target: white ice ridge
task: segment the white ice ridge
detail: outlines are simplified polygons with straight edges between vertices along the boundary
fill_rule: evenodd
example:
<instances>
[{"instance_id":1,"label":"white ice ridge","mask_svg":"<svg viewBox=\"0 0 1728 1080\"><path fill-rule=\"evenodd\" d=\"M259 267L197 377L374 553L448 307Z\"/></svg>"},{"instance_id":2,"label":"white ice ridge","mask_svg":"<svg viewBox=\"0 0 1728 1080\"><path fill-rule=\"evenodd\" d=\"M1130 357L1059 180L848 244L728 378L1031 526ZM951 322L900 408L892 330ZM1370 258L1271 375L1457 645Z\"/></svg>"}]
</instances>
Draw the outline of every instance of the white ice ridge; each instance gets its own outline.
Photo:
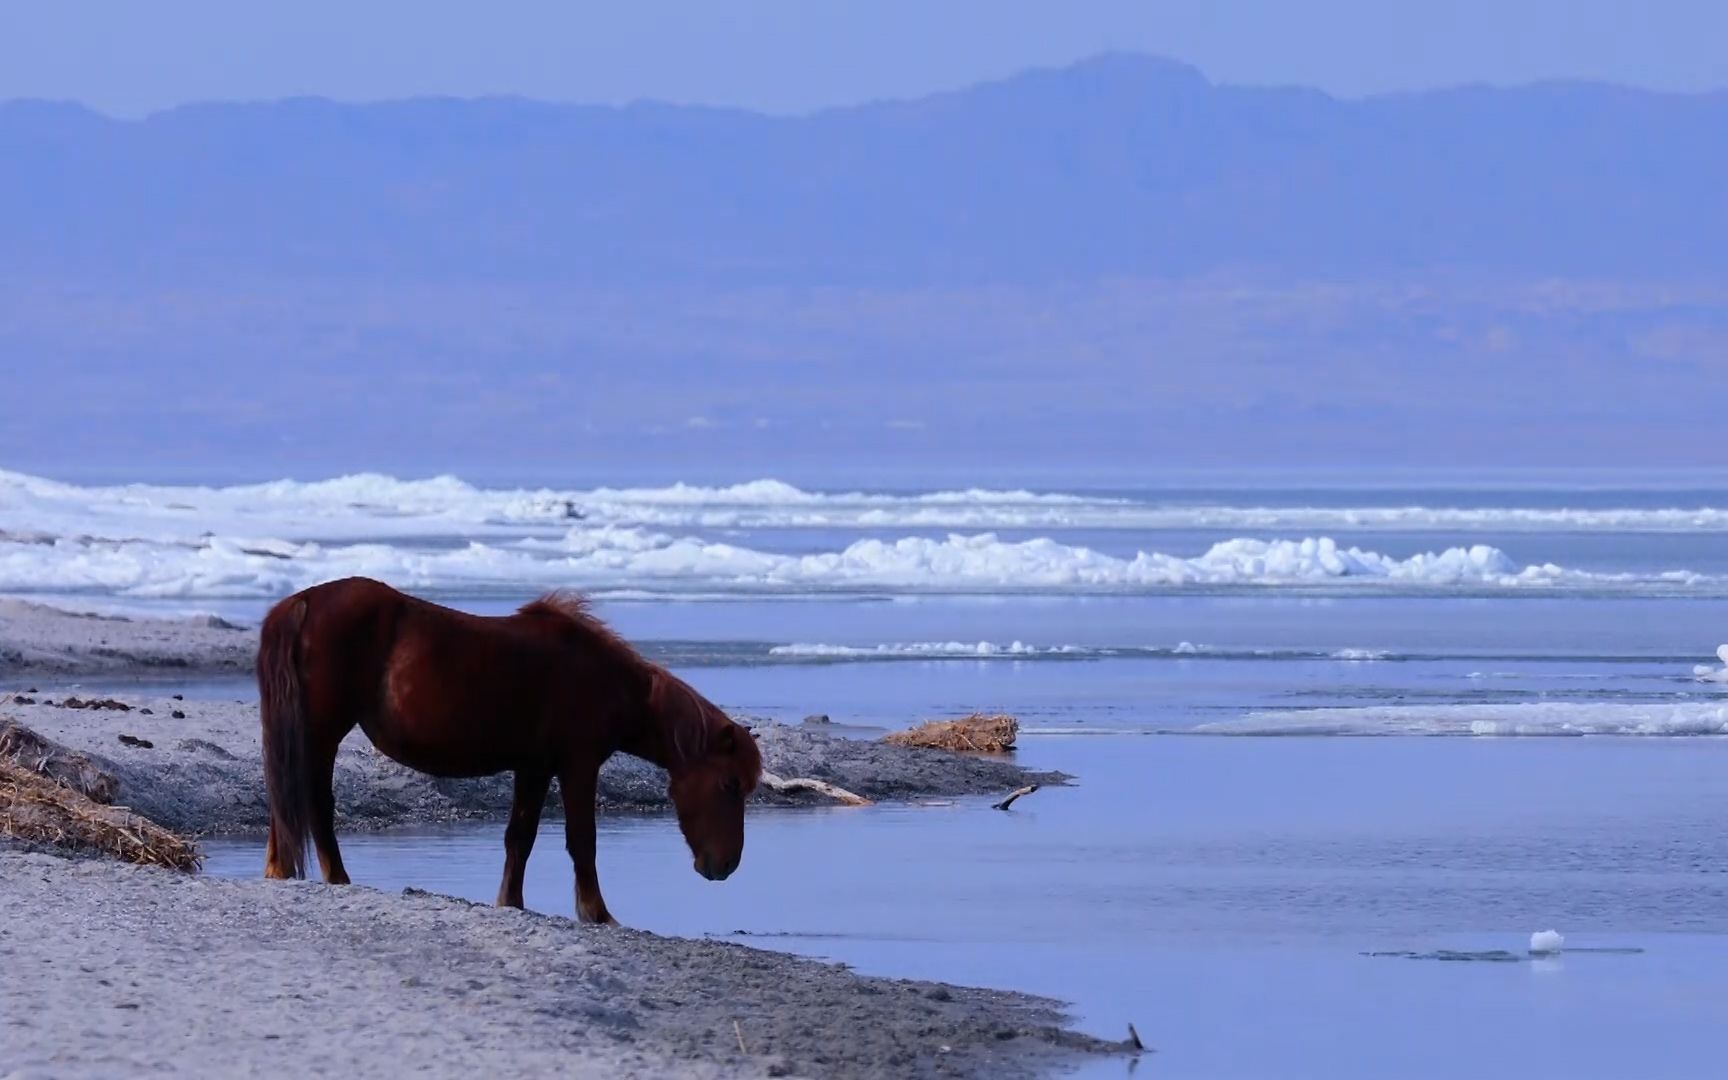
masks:
<instances>
[{"instance_id":1,"label":"white ice ridge","mask_svg":"<svg viewBox=\"0 0 1728 1080\"><path fill-rule=\"evenodd\" d=\"M1126 559L1045 538L1010 542L992 534L859 540L838 551L792 554L628 528L578 526L555 539L523 538L490 544L474 541L449 544L326 543L210 536L187 540L107 540L79 537L0 536L0 591L27 593L90 591L137 596L194 598L280 595L320 581L361 574L423 589L574 587L596 591L637 590L662 593L839 594L896 593L958 594L1129 593L1204 587L1331 587L1404 590L1689 589L1712 580L1683 572L1644 576L1573 571L1549 564L1520 567L1498 548L1480 545L1399 558L1336 544L1332 539L1222 541L1193 558L1147 551Z\"/></svg>"},{"instance_id":2,"label":"white ice ridge","mask_svg":"<svg viewBox=\"0 0 1728 1080\"><path fill-rule=\"evenodd\" d=\"M1263 531L1623 531L1728 532L1728 507L1606 508L1426 506L1246 506L1203 504L1187 500L977 489L915 493L809 491L772 479L715 487L678 484L653 488L482 488L449 475L408 481L374 473L309 482L284 480L226 487L145 484L78 486L0 469L0 531L111 538L190 539L207 530L217 534L356 541L425 534L433 528L472 536L563 528L570 522L665 528L894 528L1062 530L1128 528Z\"/></svg>"},{"instance_id":3,"label":"white ice ridge","mask_svg":"<svg viewBox=\"0 0 1728 1080\"><path fill-rule=\"evenodd\" d=\"M854 646L818 643L796 643L774 646L769 651L770 655L791 658L820 659L924 658L1019 658L1086 654L1099 651L1072 645L1036 646L1016 640L1005 645L984 641L971 643L955 641L935 642L888 643L865 646Z\"/></svg>"},{"instance_id":4,"label":"white ice ridge","mask_svg":"<svg viewBox=\"0 0 1728 1080\"><path fill-rule=\"evenodd\" d=\"M1220 649L1183 641L1174 646L1127 645L1030 644L1017 640L1006 643L989 642L939 641L855 645L822 643L793 643L771 646L768 655L794 660L949 659L1002 659L1059 658L1076 659L1139 658L1184 659L1190 657L1226 660L1258 659L1273 660L1329 660L1357 663L1389 659L1395 655L1391 651L1351 648L1323 651L1292 649Z\"/></svg>"},{"instance_id":5,"label":"white ice ridge","mask_svg":"<svg viewBox=\"0 0 1728 1080\"><path fill-rule=\"evenodd\" d=\"M358 474L316 482L280 481L223 487L136 484L83 487L0 469L0 531L41 537L93 536L111 539L193 539L205 533L351 541L427 534L430 530L478 537L539 531L553 536L578 520L592 524L691 528L932 525L954 527L990 526L1067 527L1066 508L1085 508L1079 525L1106 523L1114 508L1133 505L1123 500L1014 490L975 489L904 494L809 492L772 479L721 487L676 484L659 488L530 489L477 487L450 475L411 481L378 474Z\"/></svg>"},{"instance_id":6,"label":"white ice ridge","mask_svg":"<svg viewBox=\"0 0 1728 1080\"><path fill-rule=\"evenodd\" d=\"M1699 665L1694 668L1694 676L1701 681L1724 683L1728 683L1728 644L1723 644L1717 648L1717 655L1723 666L1718 668L1710 665Z\"/></svg>"},{"instance_id":7,"label":"white ice ridge","mask_svg":"<svg viewBox=\"0 0 1728 1080\"><path fill-rule=\"evenodd\" d=\"M1609 703L1536 702L1509 704L1435 705L1401 705L1253 711L1237 719L1203 724L1191 729L1195 734L1274 736L1571 736L1594 735L1656 736L1728 736L1728 706L1703 702L1630 704Z\"/></svg>"}]
</instances>

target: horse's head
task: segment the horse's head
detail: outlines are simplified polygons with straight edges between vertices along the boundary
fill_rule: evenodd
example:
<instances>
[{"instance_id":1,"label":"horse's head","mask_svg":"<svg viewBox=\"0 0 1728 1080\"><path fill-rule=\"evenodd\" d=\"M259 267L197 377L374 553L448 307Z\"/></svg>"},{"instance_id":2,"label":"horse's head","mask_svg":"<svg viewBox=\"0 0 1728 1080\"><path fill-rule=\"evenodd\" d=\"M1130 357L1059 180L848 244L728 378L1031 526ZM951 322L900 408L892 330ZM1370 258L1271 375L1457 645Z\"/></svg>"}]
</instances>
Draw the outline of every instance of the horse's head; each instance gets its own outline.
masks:
<instances>
[{"instance_id":1,"label":"horse's head","mask_svg":"<svg viewBox=\"0 0 1728 1080\"><path fill-rule=\"evenodd\" d=\"M743 820L745 803L759 781L762 768L760 755L752 734L678 678L660 670L653 675L648 705L666 738L669 790L682 832L692 852L696 871L709 880L723 880L735 870L741 859L744 841Z\"/></svg>"}]
</instances>

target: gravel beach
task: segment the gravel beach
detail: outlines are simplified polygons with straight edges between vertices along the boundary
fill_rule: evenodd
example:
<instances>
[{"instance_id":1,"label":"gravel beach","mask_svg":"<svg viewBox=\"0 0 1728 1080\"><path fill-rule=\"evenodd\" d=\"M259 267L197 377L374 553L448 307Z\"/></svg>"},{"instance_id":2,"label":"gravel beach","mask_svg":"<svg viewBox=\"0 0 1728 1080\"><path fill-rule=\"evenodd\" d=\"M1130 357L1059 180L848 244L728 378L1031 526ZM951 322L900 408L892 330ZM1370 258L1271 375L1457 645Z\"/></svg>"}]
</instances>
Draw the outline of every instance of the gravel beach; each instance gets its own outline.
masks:
<instances>
[{"instance_id":1,"label":"gravel beach","mask_svg":"<svg viewBox=\"0 0 1728 1080\"><path fill-rule=\"evenodd\" d=\"M0 1076L474 1074L480 1069L514 1075L908 1077L1045 1075L1073 1056L1115 1049L1064 1029L1059 1004L1017 994L859 977L843 968L736 945L662 937L428 895L284 882L219 880L0 843L0 1036ZM208 677L249 673L254 635L207 620L148 620L69 615L39 605L0 600L0 714L90 758L119 781L116 801L168 827L195 835L247 834L265 827L256 703L177 697L163 676ZM1063 776L1028 772L1009 762L842 739L815 726L756 725L767 768L784 775L816 777L879 800L1003 792L1026 782L1061 783ZM336 772L339 830L504 816L510 804L509 778L445 781L405 770L355 736L345 743ZM602 774L602 805L618 813L665 809L664 774L642 762L617 757ZM71 684L96 677L130 692L91 694ZM806 799L763 793L764 803Z\"/></svg>"}]
</instances>

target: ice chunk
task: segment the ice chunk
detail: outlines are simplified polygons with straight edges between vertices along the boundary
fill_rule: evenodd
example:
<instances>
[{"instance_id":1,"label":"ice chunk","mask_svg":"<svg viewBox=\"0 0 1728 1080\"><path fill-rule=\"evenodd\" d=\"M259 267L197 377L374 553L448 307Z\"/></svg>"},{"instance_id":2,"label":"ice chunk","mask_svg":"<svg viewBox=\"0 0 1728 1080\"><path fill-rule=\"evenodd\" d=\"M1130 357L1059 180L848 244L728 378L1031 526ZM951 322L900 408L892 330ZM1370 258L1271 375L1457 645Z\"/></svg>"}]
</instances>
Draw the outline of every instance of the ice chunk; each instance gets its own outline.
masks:
<instances>
[{"instance_id":1,"label":"ice chunk","mask_svg":"<svg viewBox=\"0 0 1728 1080\"><path fill-rule=\"evenodd\" d=\"M1346 648L1337 650L1330 654L1332 658L1349 662L1371 662L1384 660L1390 655L1387 651L1361 648Z\"/></svg>"},{"instance_id":2,"label":"ice chunk","mask_svg":"<svg viewBox=\"0 0 1728 1080\"><path fill-rule=\"evenodd\" d=\"M1728 683L1728 644L1719 645L1716 651L1717 656L1723 662L1723 667L1717 668L1707 664L1695 666L1693 670L1694 676L1701 681Z\"/></svg>"},{"instance_id":3,"label":"ice chunk","mask_svg":"<svg viewBox=\"0 0 1728 1080\"><path fill-rule=\"evenodd\" d=\"M1560 953L1564 945L1564 936L1554 930L1550 929L1536 932L1531 935L1529 946L1529 952L1534 955L1546 956Z\"/></svg>"}]
</instances>

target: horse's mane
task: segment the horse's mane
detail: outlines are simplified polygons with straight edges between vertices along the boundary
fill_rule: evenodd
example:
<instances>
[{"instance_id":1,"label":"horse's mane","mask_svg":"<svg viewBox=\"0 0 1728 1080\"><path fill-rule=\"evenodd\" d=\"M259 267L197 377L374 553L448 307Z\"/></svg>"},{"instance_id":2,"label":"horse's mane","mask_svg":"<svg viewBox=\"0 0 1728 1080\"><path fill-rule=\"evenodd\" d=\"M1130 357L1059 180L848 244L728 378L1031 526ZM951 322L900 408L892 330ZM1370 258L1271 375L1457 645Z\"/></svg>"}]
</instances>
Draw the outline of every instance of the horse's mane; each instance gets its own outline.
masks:
<instances>
[{"instance_id":1,"label":"horse's mane","mask_svg":"<svg viewBox=\"0 0 1728 1080\"><path fill-rule=\"evenodd\" d=\"M574 590L554 590L519 608L518 614L565 620L587 640L622 663L652 679L651 686L667 686L667 690L686 696L690 707L666 710L666 749L672 762L696 760L703 755L710 735L709 721L710 715L729 720L723 712L706 701L695 689L663 667L648 660L592 612L590 599ZM754 790L762 768L759 752L752 738L743 738L736 767L748 790Z\"/></svg>"},{"instance_id":2,"label":"horse's mane","mask_svg":"<svg viewBox=\"0 0 1728 1080\"><path fill-rule=\"evenodd\" d=\"M552 590L518 609L518 614L550 616L565 619L580 631L584 637L603 650L634 666L649 667L649 663L639 652L594 613L589 598L575 590Z\"/></svg>"}]
</instances>

